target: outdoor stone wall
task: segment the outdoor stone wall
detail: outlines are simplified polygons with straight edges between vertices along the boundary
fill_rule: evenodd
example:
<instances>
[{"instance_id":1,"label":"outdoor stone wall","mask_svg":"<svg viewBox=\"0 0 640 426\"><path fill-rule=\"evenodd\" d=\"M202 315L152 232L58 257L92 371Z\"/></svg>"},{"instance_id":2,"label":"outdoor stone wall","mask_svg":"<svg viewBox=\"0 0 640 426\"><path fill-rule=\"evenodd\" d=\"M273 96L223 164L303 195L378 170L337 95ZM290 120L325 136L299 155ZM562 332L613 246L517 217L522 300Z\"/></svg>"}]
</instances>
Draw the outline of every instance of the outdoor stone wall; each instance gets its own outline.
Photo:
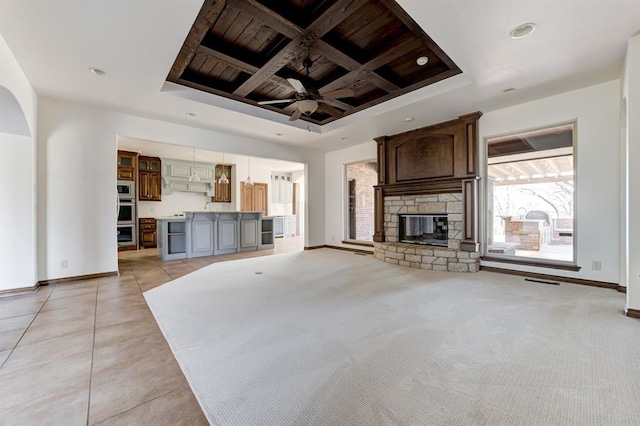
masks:
<instances>
[{"instance_id":1,"label":"outdoor stone wall","mask_svg":"<svg viewBox=\"0 0 640 426\"><path fill-rule=\"evenodd\" d=\"M386 241L382 243L374 243L374 254L375 258L391 264L428 270L460 272L477 272L479 268L479 253L471 253L459 250L462 239L463 223L462 210L462 193L445 194L413 196L386 196L384 202L384 228ZM447 215L448 221L448 247L428 246L403 243L398 242L399 230L399 214L432 214Z\"/></svg>"},{"instance_id":2,"label":"outdoor stone wall","mask_svg":"<svg viewBox=\"0 0 640 426\"><path fill-rule=\"evenodd\" d=\"M573 218L557 218L552 220L553 225L552 226L553 230L550 244L555 245L573 245ZM571 235L566 235L560 236L561 233Z\"/></svg>"}]
</instances>

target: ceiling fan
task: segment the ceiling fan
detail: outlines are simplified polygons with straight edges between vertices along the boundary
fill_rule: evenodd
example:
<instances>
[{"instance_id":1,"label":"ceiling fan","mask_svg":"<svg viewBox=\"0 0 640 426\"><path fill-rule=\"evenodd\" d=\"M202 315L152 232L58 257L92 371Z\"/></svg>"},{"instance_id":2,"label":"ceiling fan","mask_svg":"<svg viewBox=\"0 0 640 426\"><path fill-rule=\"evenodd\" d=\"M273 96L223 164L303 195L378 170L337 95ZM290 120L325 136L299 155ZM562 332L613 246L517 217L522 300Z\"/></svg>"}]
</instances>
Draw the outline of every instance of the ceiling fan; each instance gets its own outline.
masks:
<instances>
[{"instance_id":1,"label":"ceiling fan","mask_svg":"<svg viewBox=\"0 0 640 426\"><path fill-rule=\"evenodd\" d=\"M295 91L295 98L289 99L262 101L258 102L259 105L265 105L295 102L296 109L290 118L290 121L294 121L300 118L302 114L309 116L315 112L319 107L319 103L323 103L328 100L354 96L354 92L351 88L346 88L320 93L316 90L311 88L307 89L300 80L293 78L286 79ZM307 80L309 80L309 70L313 63L308 57L302 62L306 70ZM328 105L324 105L325 109L334 107Z\"/></svg>"}]
</instances>

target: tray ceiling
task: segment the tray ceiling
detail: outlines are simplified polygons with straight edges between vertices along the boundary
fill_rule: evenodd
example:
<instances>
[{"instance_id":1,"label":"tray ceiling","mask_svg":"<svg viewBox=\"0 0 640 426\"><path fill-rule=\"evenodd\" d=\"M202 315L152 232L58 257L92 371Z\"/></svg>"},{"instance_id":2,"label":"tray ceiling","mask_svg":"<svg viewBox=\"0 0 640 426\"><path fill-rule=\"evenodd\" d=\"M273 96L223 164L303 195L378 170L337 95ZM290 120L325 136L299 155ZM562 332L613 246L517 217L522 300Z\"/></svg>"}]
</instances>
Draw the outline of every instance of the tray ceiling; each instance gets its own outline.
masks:
<instances>
[{"instance_id":1,"label":"tray ceiling","mask_svg":"<svg viewBox=\"0 0 640 426\"><path fill-rule=\"evenodd\" d=\"M168 81L250 104L322 125L460 73L460 69L403 10L394 0L206 0L203 5L167 77ZM318 108L314 113L300 114L297 102L305 99L314 100ZM300 81L306 90L294 90L291 79ZM417 65L418 57L428 57L426 65ZM262 106L258 102L288 100Z\"/></svg>"}]
</instances>

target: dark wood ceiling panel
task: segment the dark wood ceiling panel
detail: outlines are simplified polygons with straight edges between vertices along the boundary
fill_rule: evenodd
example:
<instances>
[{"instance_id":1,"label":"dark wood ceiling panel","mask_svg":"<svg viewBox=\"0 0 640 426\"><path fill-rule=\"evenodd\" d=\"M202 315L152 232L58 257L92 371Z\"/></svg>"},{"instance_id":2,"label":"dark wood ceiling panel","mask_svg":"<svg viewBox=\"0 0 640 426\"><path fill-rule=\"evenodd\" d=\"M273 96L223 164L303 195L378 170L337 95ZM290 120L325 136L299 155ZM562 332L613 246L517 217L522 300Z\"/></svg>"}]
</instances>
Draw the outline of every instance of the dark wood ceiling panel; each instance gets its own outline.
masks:
<instances>
[{"instance_id":1,"label":"dark wood ceiling panel","mask_svg":"<svg viewBox=\"0 0 640 426\"><path fill-rule=\"evenodd\" d=\"M321 0L258 0L260 3L281 16L301 27L305 27L309 25L313 22L332 5L333 1Z\"/></svg>"},{"instance_id":2,"label":"dark wood ceiling panel","mask_svg":"<svg viewBox=\"0 0 640 426\"><path fill-rule=\"evenodd\" d=\"M177 58L167 79L193 88L289 115L299 115L297 101L265 105L258 102L285 99L310 100L319 106L315 113L302 114L301 119L318 124L324 124L461 72L453 62L393 0L206 0ZM415 62L419 56L426 56L430 59L426 66L420 67ZM294 87L304 86L305 91L296 94ZM343 98L333 99L335 89ZM293 87L287 79L299 80Z\"/></svg>"}]
</instances>

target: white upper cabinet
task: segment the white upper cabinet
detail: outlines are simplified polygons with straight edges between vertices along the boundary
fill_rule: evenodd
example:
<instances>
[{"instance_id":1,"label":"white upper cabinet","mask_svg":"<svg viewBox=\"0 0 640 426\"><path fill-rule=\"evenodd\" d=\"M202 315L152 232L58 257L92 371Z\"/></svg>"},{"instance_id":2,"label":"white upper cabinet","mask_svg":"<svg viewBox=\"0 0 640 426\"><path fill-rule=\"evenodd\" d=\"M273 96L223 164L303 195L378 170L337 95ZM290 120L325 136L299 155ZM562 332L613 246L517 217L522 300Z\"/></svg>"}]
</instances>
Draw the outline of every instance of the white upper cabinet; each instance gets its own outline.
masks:
<instances>
[{"instance_id":1,"label":"white upper cabinet","mask_svg":"<svg viewBox=\"0 0 640 426\"><path fill-rule=\"evenodd\" d=\"M271 177L271 201L274 203L292 203L292 195L293 191L292 186L292 178L291 174L283 173L274 174Z\"/></svg>"},{"instance_id":2,"label":"white upper cabinet","mask_svg":"<svg viewBox=\"0 0 640 426\"><path fill-rule=\"evenodd\" d=\"M213 182L214 176L214 165L211 163L206 163L164 158L162 158L162 171L163 193L180 192L190 192L203 193L211 197L214 192ZM195 170L200 181L188 181Z\"/></svg>"}]
</instances>

